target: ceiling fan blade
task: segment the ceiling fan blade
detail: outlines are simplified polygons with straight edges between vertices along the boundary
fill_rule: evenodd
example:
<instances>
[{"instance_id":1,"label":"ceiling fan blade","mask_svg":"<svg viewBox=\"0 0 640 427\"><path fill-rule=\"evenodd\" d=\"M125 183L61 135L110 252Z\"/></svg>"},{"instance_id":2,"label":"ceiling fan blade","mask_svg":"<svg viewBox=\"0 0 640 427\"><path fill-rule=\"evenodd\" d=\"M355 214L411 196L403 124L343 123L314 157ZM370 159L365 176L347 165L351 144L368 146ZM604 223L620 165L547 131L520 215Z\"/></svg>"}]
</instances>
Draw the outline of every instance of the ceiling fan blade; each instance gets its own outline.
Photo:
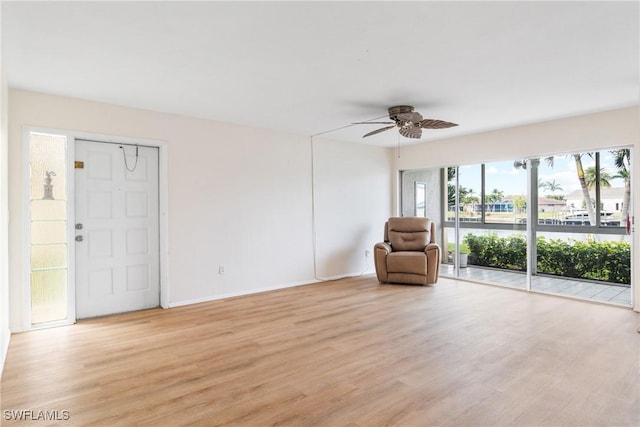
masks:
<instances>
[{"instance_id":1,"label":"ceiling fan blade","mask_svg":"<svg viewBox=\"0 0 640 427\"><path fill-rule=\"evenodd\" d=\"M363 136L363 138L377 134L387 130L391 129L395 127L395 123L394 125L381 128L378 129L368 133Z\"/></svg>"},{"instance_id":2,"label":"ceiling fan blade","mask_svg":"<svg viewBox=\"0 0 640 427\"><path fill-rule=\"evenodd\" d=\"M419 113L415 112L410 112L408 113L401 113L396 116L399 119L406 122L411 122L415 124L417 124L421 121L423 120L423 116Z\"/></svg>"},{"instance_id":3,"label":"ceiling fan blade","mask_svg":"<svg viewBox=\"0 0 640 427\"><path fill-rule=\"evenodd\" d=\"M386 121L382 122L374 121L369 121L367 122L353 122L352 125L361 124L393 124L396 122Z\"/></svg>"},{"instance_id":4,"label":"ceiling fan blade","mask_svg":"<svg viewBox=\"0 0 640 427\"><path fill-rule=\"evenodd\" d=\"M410 125L410 126L401 127L398 132L403 136L407 138L410 138L417 139L421 138L422 133L422 129L419 127Z\"/></svg>"},{"instance_id":5,"label":"ceiling fan blade","mask_svg":"<svg viewBox=\"0 0 640 427\"><path fill-rule=\"evenodd\" d=\"M441 129L454 127L459 125L458 124L440 120L430 119L424 119L419 122L419 127L427 129Z\"/></svg>"}]
</instances>

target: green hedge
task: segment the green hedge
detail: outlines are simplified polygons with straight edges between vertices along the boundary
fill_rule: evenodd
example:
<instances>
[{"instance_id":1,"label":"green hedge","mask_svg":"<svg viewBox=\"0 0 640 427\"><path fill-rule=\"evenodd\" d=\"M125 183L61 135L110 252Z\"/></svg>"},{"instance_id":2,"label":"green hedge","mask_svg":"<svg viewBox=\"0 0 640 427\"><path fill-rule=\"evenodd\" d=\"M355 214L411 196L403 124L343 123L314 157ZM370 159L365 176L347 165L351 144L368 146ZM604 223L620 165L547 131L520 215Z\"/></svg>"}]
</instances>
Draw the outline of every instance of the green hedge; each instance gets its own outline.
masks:
<instances>
[{"instance_id":1,"label":"green hedge","mask_svg":"<svg viewBox=\"0 0 640 427\"><path fill-rule=\"evenodd\" d=\"M567 277L598 280L607 282L629 284L631 271L630 260L630 247L629 243L612 241L600 242L583 242L572 240L551 239L547 240L543 237L537 237L537 272L541 273ZM469 248L468 264L520 271L526 271L526 238L518 233L508 237L501 238L494 234L484 235L475 235L467 234L463 241Z\"/></svg>"}]
</instances>

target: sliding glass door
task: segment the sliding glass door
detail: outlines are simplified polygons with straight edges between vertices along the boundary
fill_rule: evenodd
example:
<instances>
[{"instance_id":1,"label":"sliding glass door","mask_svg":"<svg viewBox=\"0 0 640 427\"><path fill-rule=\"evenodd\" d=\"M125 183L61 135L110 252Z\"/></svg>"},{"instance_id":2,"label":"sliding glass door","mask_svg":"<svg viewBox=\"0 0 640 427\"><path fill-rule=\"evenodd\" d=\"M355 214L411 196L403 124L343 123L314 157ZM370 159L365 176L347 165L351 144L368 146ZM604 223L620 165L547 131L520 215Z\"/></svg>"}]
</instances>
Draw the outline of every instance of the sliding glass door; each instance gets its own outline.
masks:
<instances>
[{"instance_id":1,"label":"sliding glass door","mask_svg":"<svg viewBox=\"0 0 640 427\"><path fill-rule=\"evenodd\" d=\"M443 168L441 173L443 210L443 262L441 273L445 276L623 305L631 305L631 240L629 225L632 205L630 181L631 149L622 148L554 155L540 158L531 158Z\"/></svg>"},{"instance_id":2,"label":"sliding glass door","mask_svg":"<svg viewBox=\"0 0 640 427\"><path fill-rule=\"evenodd\" d=\"M448 179L447 190L448 209L446 215L445 227L448 243L447 247L448 259L442 269L443 275L465 278L490 283L497 283L507 286L525 288L526 284L526 171L522 168L515 168L512 161L488 163L447 168L446 175Z\"/></svg>"},{"instance_id":3,"label":"sliding glass door","mask_svg":"<svg viewBox=\"0 0 640 427\"><path fill-rule=\"evenodd\" d=\"M538 222L535 228L536 244L536 270L531 283L532 290L574 296L574 297L626 305L631 305L631 238L629 226L631 198L630 163L631 151L627 147L621 149L574 153L550 157L539 163L538 170L538 186L542 195L537 206Z\"/></svg>"}]
</instances>

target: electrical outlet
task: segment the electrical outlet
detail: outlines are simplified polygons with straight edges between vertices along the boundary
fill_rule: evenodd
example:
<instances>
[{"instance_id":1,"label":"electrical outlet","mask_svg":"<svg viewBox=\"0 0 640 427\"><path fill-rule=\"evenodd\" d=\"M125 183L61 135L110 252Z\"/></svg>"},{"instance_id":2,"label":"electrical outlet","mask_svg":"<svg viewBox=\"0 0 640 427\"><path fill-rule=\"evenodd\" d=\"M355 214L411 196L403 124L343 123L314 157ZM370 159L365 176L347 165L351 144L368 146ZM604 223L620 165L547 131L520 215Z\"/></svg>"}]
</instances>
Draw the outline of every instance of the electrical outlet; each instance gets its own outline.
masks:
<instances>
[{"instance_id":1,"label":"electrical outlet","mask_svg":"<svg viewBox=\"0 0 640 427\"><path fill-rule=\"evenodd\" d=\"M224 267L223 265L219 265L219 270L218 268L219 275L224 275L225 271Z\"/></svg>"},{"instance_id":2,"label":"electrical outlet","mask_svg":"<svg viewBox=\"0 0 640 427\"><path fill-rule=\"evenodd\" d=\"M363 252L365 253L365 257L369 258L367 257L369 257L371 253L370 250L367 249Z\"/></svg>"}]
</instances>

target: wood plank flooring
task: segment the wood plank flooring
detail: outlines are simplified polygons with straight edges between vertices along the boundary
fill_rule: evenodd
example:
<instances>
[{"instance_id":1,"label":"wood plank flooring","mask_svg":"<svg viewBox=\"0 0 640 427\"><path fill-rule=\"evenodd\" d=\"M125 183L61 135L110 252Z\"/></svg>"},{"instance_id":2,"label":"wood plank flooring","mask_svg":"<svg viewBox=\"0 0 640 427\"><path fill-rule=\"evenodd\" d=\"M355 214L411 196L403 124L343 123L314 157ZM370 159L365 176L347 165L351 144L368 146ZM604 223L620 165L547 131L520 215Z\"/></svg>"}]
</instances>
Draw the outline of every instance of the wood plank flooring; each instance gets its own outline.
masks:
<instances>
[{"instance_id":1,"label":"wood plank flooring","mask_svg":"<svg viewBox=\"0 0 640 427\"><path fill-rule=\"evenodd\" d=\"M344 426L640 426L640 338L637 315L631 310L445 279L433 287L379 285L373 276L297 287L166 310L157 309L84 321L72 326L13 335L1 385L2 425L127 426L239 425ZM20 422L7 419L7 410L69 411L69 420Z\"/></svg>"}]
</instances>

